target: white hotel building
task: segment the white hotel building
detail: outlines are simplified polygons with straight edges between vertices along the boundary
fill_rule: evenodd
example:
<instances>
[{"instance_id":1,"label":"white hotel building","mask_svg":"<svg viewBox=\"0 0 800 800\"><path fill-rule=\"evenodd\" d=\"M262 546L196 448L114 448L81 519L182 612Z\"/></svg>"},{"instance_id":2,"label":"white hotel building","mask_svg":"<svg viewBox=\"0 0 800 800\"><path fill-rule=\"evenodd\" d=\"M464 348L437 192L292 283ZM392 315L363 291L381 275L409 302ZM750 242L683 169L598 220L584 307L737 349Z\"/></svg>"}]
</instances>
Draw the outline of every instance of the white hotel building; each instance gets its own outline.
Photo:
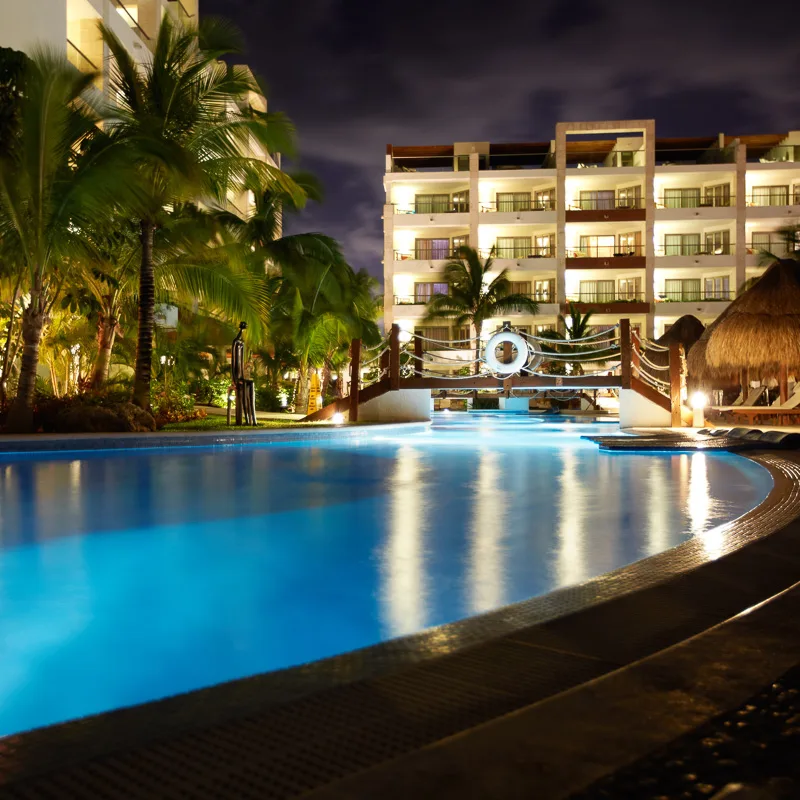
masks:
<instances>
[{"instance_id":1,"label":"white hotel building","mask_svg":"<svg viewBox=\"0 0 800 800\"><path fill-rule=\"evenodd\" d=\"M508 268L514 291L528 294L540 303L538 316L510 312L501 318L532 332L557 325L557 316L573 301L583 310L592 309L594 325L608 325L625 316L649 336L659 336L680 316L691 313L707 324L717 317L747 278L760 274L759 251L780 251L778 228L800 222L800 131L761 135L657 139L654 120L623 120L605 122L557 123L553 141L515 144L464 142L441 146L387 146L384 219L385 323L409 330L424 328L431 338L463 338L465 332L448 327L446 321L424 326L425 304L432 294L448 290L438 277L449 256L462 244L476 246L484 256L494 247L496 269ZM484 337L501 324L500 319L487 325Z\"/></svg>"},{"instance_id":2,"label":"white hotel building","mask_svg":"<svg viewBox=\"0 0 800 800\"><path fill-rule=\"evenodd\" d=\"M137 61L146 61L154 46L159 24L165 14L171 14L175 19L197 22L198 0L28 0L24 3L0 2L0 45L29 53L33 45L42 45L58 50L63 48L67 56L74 65L85 72L103 72L107 63L107 51L99 35L98 22L102 22L113 31Z\"/></svg>"}]
</instances>

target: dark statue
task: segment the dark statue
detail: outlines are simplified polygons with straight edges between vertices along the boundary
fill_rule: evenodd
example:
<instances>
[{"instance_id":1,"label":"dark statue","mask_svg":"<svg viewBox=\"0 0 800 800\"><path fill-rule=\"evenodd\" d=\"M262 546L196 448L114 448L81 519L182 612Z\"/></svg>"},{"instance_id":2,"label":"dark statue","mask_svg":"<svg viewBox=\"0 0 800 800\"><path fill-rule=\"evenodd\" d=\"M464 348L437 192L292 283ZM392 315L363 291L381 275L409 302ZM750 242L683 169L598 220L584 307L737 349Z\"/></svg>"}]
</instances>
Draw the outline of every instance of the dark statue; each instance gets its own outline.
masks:
<instances>
[{"instance_id":1,"label":"dark statue","mask_svg":"<svg viewBox=\"0 0 800 800\"><path fill-rule=\"evenodd\" d=\"M239 426L244 424L253 426L257 426L255 407L255 390L254 381L245 377L244 366L244 346L243 333L247 326L246 322L240 322L239 331L232 344L231 367L232 388L235 392L235 424ZM228 402L228 424L230 424L231 416L231 396L229 391Z\"/></svg>"}]
</instances>

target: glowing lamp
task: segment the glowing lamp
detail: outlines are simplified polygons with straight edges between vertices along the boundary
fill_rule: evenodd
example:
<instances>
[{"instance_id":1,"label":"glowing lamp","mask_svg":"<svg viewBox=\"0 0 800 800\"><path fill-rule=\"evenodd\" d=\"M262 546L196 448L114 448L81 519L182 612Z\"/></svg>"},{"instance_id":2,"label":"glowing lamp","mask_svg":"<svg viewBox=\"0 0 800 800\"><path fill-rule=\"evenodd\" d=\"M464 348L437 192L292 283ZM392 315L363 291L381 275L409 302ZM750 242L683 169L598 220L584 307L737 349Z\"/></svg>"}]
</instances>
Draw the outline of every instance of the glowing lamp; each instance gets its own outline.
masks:
<instances>
[{"instance_id":1,"label":"glowing lamp","mask_svg":"<svg viewBox=\"0 0 800 800\"><path fill-rule=\"evenodd\" d=\"M337 412L333 414L332 419L333 424L339 425L344 423L345 419L344 420L344 416L341 412Z\"/></svg>"},{"instance_id":2,"label":"glowing lamp","mask_svg":"<svg viewBox=\"0 0 800 800\"><path fill-rule=\"evenodd\" d=\"M166 362L166 356L164 355L163 354L160 358L160 362L163 366Z\"/></svg>"},{"instance_id":3,"label":"glowing lamp","mask_svg":"<svg viewBox=\"0 0 800 800\"><path fill-rule=\"evenodd\" d=\"M693 392L691 399L691 403L693 410L693 427L698 428L702 428L705 426L704 409L707 404L708 400L707 396L702 392Z\"/></svg>"},{"instance_id":4,"label":"glowing lamp","mask_svg":"<svg viewBox=\"0 0 800 800\"><path fill-rule=\"evenodd\" d=\"M401 330L398 335L398 339L400 343L405 344L411 341L412 336L410 332L406 330Z\"/></svg>"}]
</instances>

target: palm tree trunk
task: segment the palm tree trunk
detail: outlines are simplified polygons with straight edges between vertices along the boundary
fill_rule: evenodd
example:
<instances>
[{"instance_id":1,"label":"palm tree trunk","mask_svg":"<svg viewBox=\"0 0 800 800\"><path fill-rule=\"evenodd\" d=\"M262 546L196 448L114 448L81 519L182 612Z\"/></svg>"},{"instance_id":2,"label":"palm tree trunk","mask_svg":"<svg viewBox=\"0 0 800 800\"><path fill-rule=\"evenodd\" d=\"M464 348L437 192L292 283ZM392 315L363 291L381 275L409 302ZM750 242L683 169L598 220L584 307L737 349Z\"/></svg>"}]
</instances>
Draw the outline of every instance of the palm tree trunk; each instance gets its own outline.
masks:
<instances>
[{"instance_id":1,"label":"palm tree trunk","mask_svg":"<svg viewBox=\"0 0 800 800\"><path fill-rule=\"evenodd\" d=\"M307 410L309 395L311 367L306 364L301 364L298 379L298 387L296 397L295 409L296 413L306 414Z\"/></svg>"},{"instance_id":2,"label":"palm tree trunk","mask_svg":"<svg viewBox=\"0 0 800 800\"><path fill-rule=\"evenodd\" d=\"M140 224L141 256L139 290L138 329L133 402L142 408L149 409L150 400L154 323L155 289L153 254L154 224L143 219Z\"/></svg>"},{"instance_id":3,"label":"palm tree trunk","mask_svg":"<svg viewBox=\"0 0 800 800\"><path fill-rule=\"evenodd\" d=\"M99 316L97 334L98 352L93 369L91 385L93 390L97 391L102 389L108 377L112 351L115 339L118 320L112 315L101 312Z\"/></svg>"},{"instance_id":4,"label":"palm tree trunk","mask_svg":"<svg viewBox=\"0 0 800 800\"><path fill-rule=\"evenodd\" d=\"M12 433L25 433L32 431L33 415L32 407L39 359L39 352L45 317L42 307L40 290L32 290L29 304L22 314L22 329L23 349L17 393L9 411L8 422L8 430Z\"/></svg>"},{"instance_id":5,"label":"palm tree trunk","mask_svg":"<svg viewBox=\"0 0 800 800\"><path fill-rule=\"evenodd\" d=\"M327 392L331 377L331 370L330 363L326 360L324 364L323 363L321 386L320 390L323 397L324 398Z\"/></svg>"},{"instance_id":6,"label":"palm tree trunk","mask_svg":"<svg viewBox=\"0 0 800 800\"><path fill-rule=\"evenodd\" d=\"M10 314L0 376L0 403L5 406L7 399L8 372L9 366L9 358L11 350L12 336L14 324L14 317L16 305L22 274L21 270L14 288L10 309Z\"/></svg>"},{"instance_id":7,"label":"palm tree trunk","mask_svg":"<svg viewBox=\"0 0 800 800\"><path fill-rule=\"evenodd\" d=\"M479 331L477 325L472 325L473 329L475 332L475 353L474 374L477 375L480 373L480 362L479 360L481 356L480 337ZM477 395L477 390L475 394Z\"/></svg>"}]
</instances>

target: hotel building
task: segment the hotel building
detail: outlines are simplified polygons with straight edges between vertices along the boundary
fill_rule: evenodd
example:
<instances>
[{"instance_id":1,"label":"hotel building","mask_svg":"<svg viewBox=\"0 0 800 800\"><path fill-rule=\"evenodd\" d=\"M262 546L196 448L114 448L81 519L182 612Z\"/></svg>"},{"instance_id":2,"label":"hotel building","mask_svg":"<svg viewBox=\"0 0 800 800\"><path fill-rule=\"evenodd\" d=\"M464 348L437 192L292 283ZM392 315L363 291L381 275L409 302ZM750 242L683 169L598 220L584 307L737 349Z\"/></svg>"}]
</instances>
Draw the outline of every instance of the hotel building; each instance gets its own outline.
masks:
<instances>
[{"instance_id":1,"label":"hotel building","mask_svg":"<svg viewBox=\"0 0 800 800\"><path fill-rule=\"evenodd\" d=\"M591 309L595 326L606 326L626 317L647 336L660 336L680 315L693 314L706 324L716 319L746 280L761 273L760 251L781 252L780 227L800 222L800 131L748 136L728 136L658 139L654 119L557 124L552 141L529 143L460 142L439 146L386 147L384 236L385 324L398 323L404 330L423 330L430 338L466 338L445 321L424 325L425 305L433 294L448 291L440 276L444 265L462 243L478 248L483 257L494 248L496 270L507 268L513 291L528 294L540 304L537 316L512 312L488 323L481 335L488 336L504 319L531 332L557 326L557 318L573 301L583 311Z\"/></svg>"}]
</instances>

